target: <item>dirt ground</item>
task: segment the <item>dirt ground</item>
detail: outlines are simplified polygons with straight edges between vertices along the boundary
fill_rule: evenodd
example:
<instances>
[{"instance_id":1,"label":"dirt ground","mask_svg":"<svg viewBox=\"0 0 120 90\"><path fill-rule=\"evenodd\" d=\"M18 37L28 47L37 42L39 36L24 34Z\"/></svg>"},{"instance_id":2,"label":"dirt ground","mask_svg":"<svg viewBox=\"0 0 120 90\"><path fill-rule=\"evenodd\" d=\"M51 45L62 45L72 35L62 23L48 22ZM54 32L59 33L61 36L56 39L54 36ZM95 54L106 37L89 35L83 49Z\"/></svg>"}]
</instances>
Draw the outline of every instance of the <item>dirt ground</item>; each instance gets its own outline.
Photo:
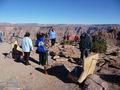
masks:
<instances>
[{"instance_id":1,"label":"dirt ground","mask_svg":"<svg viewBox=\"0 0 120 90\"><path fill-rule=\"evenodd\" d=\"M9 52L10 50L10 45L7 43L0 43L0 90L1 90L5 87L11 87L15 88L13 87L21 88L21 90L81 90L79 85L68 81L66 80L64 80L58 76L52 75L45 75L43 70L43 66L42 66L37 63L38 59L38 55L36 54L32 54L31 57L32 58L30 62L32 64L28 66L25 66L23 63L19 62L15 62L14 59L6 58L4 55L4 54ZM69 66L73 67L71 66L73 65L74 68L74 64L73 63L72 65L69 62L64 62L66 66L67 65ZM54 64L52 63L56 62L49 58L49 64ZM63 77L65 77L64 75Z\"/></svg>"},{"instance_id":2,"label":"dirt ground","mask_svg":"<svg viewBox=\"0 0 120 90\"><path fill-rule=\"evenodd\" d=\"M27 66L22 63L23 62L18 62L14 61L14 59L6 57L4 56L11 51L10 46L10 44L6 43L0 43L0 90L82 90L83 86L83 84L81 85L77 83L74 83L68 80L66 76L67 76L68 72L74 69L75 66L77 66L77 64L73 62L66 61L62 62L53 60L49 54L48 61L49 65L56 65L57 63L58 67L53 71L51 75L48 75L44 74L43 66L42 66L38 64L39 58L38 54L34 53L35 54L31 53L30 60L31 65ZM108 46L108 48L107 52L100 55L100 58L96 65L96 68L94 73L100 76L102 80L106 81L108 84L109 89L107 90L119 90L120 88L120 83L119 85L120 77L120 72L119 65L120 61L119 58L120 56L116 56L112 55L113 52L117 52L115 51L119 48L114 46L114 45L112 46ZM63 52L66 56L77 57L76 59L80 56L79 50L78 50L73 46L66 45L64 48ZM54 53L57 53L63 49L58 45L57 47L57 45L54 47L49 49L57 52ZM77 55L76 53L75 55L73 51L77 52ZM33 49L36 50L36 48ZM72 52L73 54L71 54Z\"/></svg>"}]
</instances>

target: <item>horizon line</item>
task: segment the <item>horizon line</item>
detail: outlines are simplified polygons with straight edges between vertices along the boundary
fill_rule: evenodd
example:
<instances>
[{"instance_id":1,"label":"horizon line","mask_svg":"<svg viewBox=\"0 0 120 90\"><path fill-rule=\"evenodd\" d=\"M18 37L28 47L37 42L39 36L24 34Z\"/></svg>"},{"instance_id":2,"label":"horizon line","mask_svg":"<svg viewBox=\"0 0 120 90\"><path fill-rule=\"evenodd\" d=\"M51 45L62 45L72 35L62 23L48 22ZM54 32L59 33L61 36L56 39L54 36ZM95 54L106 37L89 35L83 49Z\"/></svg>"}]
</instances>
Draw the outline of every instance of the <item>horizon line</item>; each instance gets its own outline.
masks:
<instances>
[{"instance_id":1,"label":"horizon line","mask_svg":"<svg viewBox=\"0 0 120 90\"><path fill-rule=\"evenodd\" d=\"M7 22L0 22L0 24L44 24L48 25L48 24L52 25L54 24L52 23L44 23L32 22L34 23L30 22L25 22L19 23ZM96 24L101 25L105 25L103 24L109 25L113 25L110 23L98 23L94 24L96 23L92 24L81 24L75 23L77 24L73 24L69 23L71 24L67 23L60 23L56 24L53 25L56 25L62 24L65 25L98 25ZM117 22L117 24L113 23L115 25L119 25Z\"/></svg>"}]
</instances>

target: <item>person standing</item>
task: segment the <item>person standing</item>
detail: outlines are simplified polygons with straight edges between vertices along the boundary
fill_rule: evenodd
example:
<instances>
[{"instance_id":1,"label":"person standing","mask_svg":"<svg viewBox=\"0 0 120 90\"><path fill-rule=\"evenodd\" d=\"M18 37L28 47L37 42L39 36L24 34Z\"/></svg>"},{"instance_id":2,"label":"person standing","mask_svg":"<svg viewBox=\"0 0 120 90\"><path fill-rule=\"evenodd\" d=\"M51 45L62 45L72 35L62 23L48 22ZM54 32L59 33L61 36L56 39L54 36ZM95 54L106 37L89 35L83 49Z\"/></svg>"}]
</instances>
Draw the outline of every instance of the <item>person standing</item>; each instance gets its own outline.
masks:
<instances>
[{"instance_id":1,"label":"person standing","mask_svg":"<svg viewBox=\"0 0 120 90\"><path fill-rule=\"evenodd\" d=\"M84 62L84 57L88 57L89 54L91 50L92 46L92 42L90 38L86 32L85 34L81 35L80 40L81 38L79 45L79 46L81 53L81 57L80 57L82 65Z\"/></svg>"},{"instance_id":2,"label":"person standing","mask_svg":"<svg viewBox=\"0 0 120 90\"><path fill-rule=\"evenodd\" d=\"M28 37L30 37L30 33L29 32L25 32L27 33L25 34L23 39L22 40L21 45L22 43L22 49L24 53L24 57L25 63L26 65L30 65L29 61L30 53L32 50L33 52L33 47L32 40Z\"/></svg>"},{"instance_id":3,"label":"person standing","mask_svg":"<svg viewBox=\"0 0 120 90\"><path fill-rule=\"evenodd\" d=\"M56 33L53 29L52 27L50 31L49 30L49 35L51 42L51 47L55 45L56 39Z\"/></svg>"},{"instance_id":4,"label":"person standing","mask_svg":"<svg viewBox=\"0 0 120 90\"><path fill-rule=\"evenodd\" d=\"M0 43L4 42L3 41L3 36L4 36L2 31L0 31Z\"/></svg>"},{"instance_id":5,"label":"person standing","mask_svg":"<svg viewBox=\"0 0 120 90\"><path fill-rule=\"evenodd\" d=\"M40 41L38 46L39 56L39 64L43 65L43 66L47 64L48 58L48 50L46 50L44 46L44 42Z\"/></svg>"},{"instance_id":6,"label":"person standing","mask_svg":"<svg viewBox=\"0 0 120 90\"><path fill-rule=\"evenodd\" d=\"M74 36L74 42L75 46L78 44L79 38L77 34Z\"/></svg>"}]
</instances>

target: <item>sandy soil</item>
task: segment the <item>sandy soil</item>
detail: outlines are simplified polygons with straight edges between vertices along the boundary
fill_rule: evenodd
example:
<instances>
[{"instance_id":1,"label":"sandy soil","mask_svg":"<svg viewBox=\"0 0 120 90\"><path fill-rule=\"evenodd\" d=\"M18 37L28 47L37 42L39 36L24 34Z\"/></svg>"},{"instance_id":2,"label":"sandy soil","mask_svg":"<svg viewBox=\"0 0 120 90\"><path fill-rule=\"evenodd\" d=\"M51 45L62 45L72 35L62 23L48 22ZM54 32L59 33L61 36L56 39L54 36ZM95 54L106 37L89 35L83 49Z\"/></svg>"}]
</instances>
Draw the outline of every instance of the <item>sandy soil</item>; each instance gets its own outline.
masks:
<instances>
[{"instance_id":1,"label":"sandy soil","mask_svg":"<svg viewBox=\"0 0 120 90\"><path fill-rule=\"evenodd\" d=\"M33 59L34 60L29 62L32 64L30 66L26 66L22 63L20 62L16 62L12 59L8 58L4 58L6 57L2 54L4 53L8 53L10 50L10 45L6 43L0 43L0 84L3 83L5 83L11 81L15 82L15 84L19 87L24 89L25 90L80 90L79 85L76 85L78 84L63 81L59 78L53 75L45 75L43 72L43 68L42 66L37 64L38 63L35 63L37 60L38 62L38 55L36 54L30 56L33 58ZM49 56L49 63L52 64L55 62L51 60ZM67 64L65 65L69 65L71 66L69 62L64 62ZM34 63L33 61L35 61Z\"/></svg>"}]
</instances>

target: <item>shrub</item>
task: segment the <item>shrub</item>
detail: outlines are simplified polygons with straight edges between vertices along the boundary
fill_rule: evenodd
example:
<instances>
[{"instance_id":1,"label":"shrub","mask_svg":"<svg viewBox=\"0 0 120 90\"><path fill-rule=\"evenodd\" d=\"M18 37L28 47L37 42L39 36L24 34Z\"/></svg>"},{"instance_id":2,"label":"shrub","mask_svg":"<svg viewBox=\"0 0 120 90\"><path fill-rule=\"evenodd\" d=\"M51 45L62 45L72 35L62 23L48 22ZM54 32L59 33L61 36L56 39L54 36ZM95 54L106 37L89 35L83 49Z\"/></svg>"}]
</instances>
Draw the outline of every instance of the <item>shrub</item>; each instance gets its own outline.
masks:
<instances>
[{"instance_id":1,"label":"shrub","mask_svg":"<svg viewBox=\"0 0 120 90\"><path fill-rule=\"evenodd\" d=\"M106 52L107 49L107 45L106 38L101 35L95 35L93 36L92 45L92 50L93 52L102 53Z\"/></svg>"},{"instance_id":2,"label":"shrub","mask_svg":"<svg viewBox=\"0 0 120 90\"><path fill-rule=\"evenodd\" d=\"M67 45L65 44L70 45L71 45L73 41L69 40L63 40L62 39L61 44Z\"/></svg>"}]
</instances>

